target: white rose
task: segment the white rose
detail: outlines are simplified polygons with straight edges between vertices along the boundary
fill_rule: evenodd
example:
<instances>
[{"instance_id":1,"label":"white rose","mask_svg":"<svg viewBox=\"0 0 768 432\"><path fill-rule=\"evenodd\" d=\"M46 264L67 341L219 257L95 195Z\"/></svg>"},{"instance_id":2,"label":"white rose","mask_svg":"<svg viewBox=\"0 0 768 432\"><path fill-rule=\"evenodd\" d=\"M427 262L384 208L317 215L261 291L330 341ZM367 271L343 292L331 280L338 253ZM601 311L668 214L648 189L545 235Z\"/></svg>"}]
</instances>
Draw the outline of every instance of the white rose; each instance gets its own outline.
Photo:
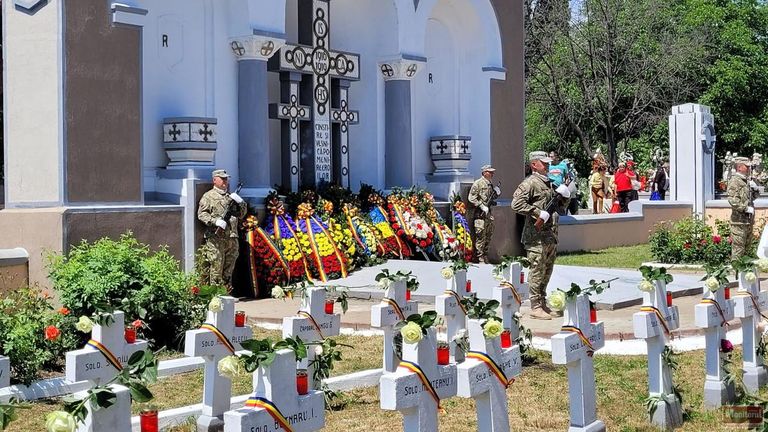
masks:
<instances>
[{"instance_id":1,"label":"white rose","mask_svg":"<svg viewBox=\"0 0 768 432\"><path fill-rule=\"evenodd\" d=\"M318 345L316 346L315 347L315 355L317 356L321 356L323 353L324 352L323 347L322 345Z\"/></svg>"},{"instance_id":2,"label":"white rose","mask_svg":"<svg viewBox=\"0 0 768 432\"><path fill-rule=\"evenodd\" d=\"M763 258L755 261L755 265L760 272L768 272L768 258Z\"/></svg>"},{"instance_id":3,"label":"white rose","mask_svg":"<svg viewBox=\"0 0 768 432\"><path fill-rule=\"evenodd\" d=\"M441 276L445 279L447 280L452 278L454 276L454 272L452 268L448 267L444 267L441 271Z\"/></svg>"},{"instance_id":4,"label":"white rose","mask_svg":"<svg viewBox=\"0 0 768 432\"><path fill-rule=\"evenodd\" d=\"M401 328L400 332L403 338L404 343L413 344L417 343L422 340L423 336L422 330L420 325L414 322L410 322Z\"/></svg>"},{"instance_id":5,"label":"white rose","mask_svg":"<svg viewBox=\"0 0 768 432\"><path fill-rule=\"evenodd\" d=\"M90 333L92 330L94 325L90 318L89 318L85 316L81 316L75 326L76 329L81 332L86 333Z\"/></svg>"},{"instance_id":6,"label":"white rose","mask_svg":"<svg viewBox=\"0 0 768 432\"><path fill-rule=\"evenodd\" d=\"M550 307L555 310L560 311L564 310L566 305L566 296L564 292L560 290L556 290L551 294L547 298L547 302Z\"/></svg>"},{"instance_id":7,"label":"white rose","mask_svg":"<svg viewBox=\"0 0 768 432\"><path fill-rule=\"evenodd\" d=\"M227 378L231 380L243 373L243 366L240 360L237 356L232 355L223 358L219 361L217 365L217 369L220 375Z\"/></svg>"},{"instance_id":8,"label":"white rose","mask_svg":"<svg viewBox=\"0 0 768 432\"><path fill-rule=\"evenodd\" d=\"M281 286L274 286L271 291L271 295L273 298L280 299L285 298L285 292Z\"/></svg>"},{"instance_id":9,"label":"white rose","mask_svg":"<svg viewBox=\"0 0 768 432\"><path fill-rule=\"evenodd\" d=\"M379 286L380 286L384 289L385 289L389 288L392 283L392 280L388 278L383 278L378 281Z\"/></svg>"},{"instance_id":10,"label":"white rose","mask_svg":"<svg viewBox=\"0 0 768 432\"><path fill-rule=\"evenodd\" d=\"M647 280L642 280L644 281L641 281L638 287L641 291L646 292L653 292L655 288L655 285L651 282Z\"/></svg>"},{"instance_id":11,"label":"white rose","mask_svg":"<svg viewBox=\"0 0 768 432\"><path fill-rule=\"evenodd\" d=\"M76 428L76 422L72 414L64 411L53 411L46 416L46 428L47 432L75 432Z\"/></svg>"},{"instance_id":12,"label":"white rose","mask_svg":"<svg viewBox=\"0 0 768 432\"><path fill-rule=\"evenodd\" d=\"M483 331L484 335L487 339L492 339L500 336L504 329L503 328L502 323L497 320L493 319L489 319L483 327Z\"/></svg>"},{"instance_id":13,"label":"white rose","mask_svg":"<svg viewBox=\"0 0 768 432\"><path fill-rule=\"evenodd\" d=\"M716 278L712 277L709 277L705 282L705 284L706 288L713 292L717 291L720 287L720 283L719 282Z\"/></svg>"},{"instance_id":14,"label":"white rose","mask_svg":"<svg viewBox=\"0 0 768 432\"><path fill-rule=\"evenodd\" d=\"M223 309L223 305L221 299L218 297L214 297L210 302L208 306L208 310L211 312L216 313L221 312Z\"/></svg>"},{"instance_id":15,"label":"white rose","mask_svg":"<svg viewBox=\"0 0 768 432\"><path fill-rule=\"evenodd\" d=\"M744 275L744 279L748 282L753 282L756 280L756 276L754 272L748 272Z\"/></svg>"}]
</instances>

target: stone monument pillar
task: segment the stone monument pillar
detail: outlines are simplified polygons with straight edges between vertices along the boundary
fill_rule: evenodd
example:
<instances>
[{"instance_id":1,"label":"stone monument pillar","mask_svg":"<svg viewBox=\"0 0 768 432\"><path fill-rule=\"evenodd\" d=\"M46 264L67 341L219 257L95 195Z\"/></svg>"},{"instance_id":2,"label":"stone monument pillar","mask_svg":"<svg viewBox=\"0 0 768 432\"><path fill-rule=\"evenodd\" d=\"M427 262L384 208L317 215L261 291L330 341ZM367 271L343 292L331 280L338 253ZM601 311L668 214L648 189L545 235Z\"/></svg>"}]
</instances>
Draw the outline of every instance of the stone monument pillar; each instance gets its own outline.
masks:
<instances>
[{"instance_id":1,"label":"stone monument pillar","mask_svg":"<svg viewBox=\"0 0 768 432\"><path fill-rule=\"evenodd\" d=\"M689 103L673 107L669 120L670 164L670 200L693 202L693 213L704 214L706 201L714 198L715 179L714 166L715 161L714 152L716 138L714 122L714 117L710 112L710 108L703 105Z\"/></svg>"}]
</instances>

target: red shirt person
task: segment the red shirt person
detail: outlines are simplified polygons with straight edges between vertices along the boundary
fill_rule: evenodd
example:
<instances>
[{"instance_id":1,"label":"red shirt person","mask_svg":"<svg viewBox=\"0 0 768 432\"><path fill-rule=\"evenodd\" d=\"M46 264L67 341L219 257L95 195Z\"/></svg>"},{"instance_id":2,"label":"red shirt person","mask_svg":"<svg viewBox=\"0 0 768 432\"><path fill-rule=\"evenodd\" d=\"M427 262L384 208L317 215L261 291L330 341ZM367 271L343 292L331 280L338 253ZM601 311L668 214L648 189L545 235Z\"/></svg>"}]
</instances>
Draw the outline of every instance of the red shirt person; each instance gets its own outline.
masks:
<instances>
[{"instance_id":1,"label":"red shirt person","mask_svg":"<svg viewBox=\"0 0 768 432\"><path fill-rule=\"evenodd\" d=\"M634 192L632 185L632 180L636 180L636 174L632 169L633 161L628 161L626 165L624 163L620 163L618 168L614 176L614 182L616 186L617 197L621 208L621 212L628 212L628 206L630 201L632 201Z\"/></svg>"}]
</instances>

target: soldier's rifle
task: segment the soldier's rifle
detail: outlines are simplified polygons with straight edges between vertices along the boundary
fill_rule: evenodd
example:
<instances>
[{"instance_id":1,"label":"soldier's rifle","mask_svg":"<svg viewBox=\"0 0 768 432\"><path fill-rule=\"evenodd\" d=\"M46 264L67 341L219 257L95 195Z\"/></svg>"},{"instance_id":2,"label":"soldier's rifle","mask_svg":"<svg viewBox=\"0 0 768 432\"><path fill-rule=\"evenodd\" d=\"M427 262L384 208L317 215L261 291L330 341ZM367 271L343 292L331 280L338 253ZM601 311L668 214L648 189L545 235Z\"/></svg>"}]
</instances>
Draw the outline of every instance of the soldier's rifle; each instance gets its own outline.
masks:
<instances>
[{"instance_id":1,"label":"soldier's rifle","mask_svg":"<svg viewBox=\"0 0 768 432\"><path fill-rule=\"evenodd\" d=\"M238 203L231 199L230 194L232 193L228 193L226 197L230 198L230 202L227 209L222 218L228 224L232 216L239 211L238 207ZM239 182L237 187L234 193L239 195L240 192L243 186L243 182ZM219 227L217 227L216 231L219 235L223 230Z\"/></svg>"}]
</instances>

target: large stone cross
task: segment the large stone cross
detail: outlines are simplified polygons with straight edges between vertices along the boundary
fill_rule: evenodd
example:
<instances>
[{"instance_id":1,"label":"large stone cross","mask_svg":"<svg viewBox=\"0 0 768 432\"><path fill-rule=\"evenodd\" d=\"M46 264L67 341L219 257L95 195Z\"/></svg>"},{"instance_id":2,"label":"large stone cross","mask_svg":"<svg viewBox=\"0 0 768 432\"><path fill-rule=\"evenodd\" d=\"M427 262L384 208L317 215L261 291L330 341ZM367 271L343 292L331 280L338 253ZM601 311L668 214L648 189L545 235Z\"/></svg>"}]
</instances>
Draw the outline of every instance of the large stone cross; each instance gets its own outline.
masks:
<instances>
[{"instance_id":1,"label":"large stone cross","mask_svg":"<svg viewBox=\"0 0 768 432\"><path fill-rule=\"evenodd\" d=\"M340 335L341 314L326 314L324 309L326 297L326 289L322 287L307 288L307 292L302 301L302 305L297 316L283 318L283 338L299 336L304 343L317 342L321 342L327 337ZM309 377L314 377L314 367L310 365L315 356L315 349L308 349L307 358L302 363L306 368ZM313 380L310 388L319 388L320 383Z\"/></svg>"},{"instance_id":2,"label":"large stone cross","mask_svg":"<svg viewBox=\"0 0 768 432\"><path fill-rule=\"evenodd\" d=\"M666 283L662 280L653 281L655 288L653 292L644 292L642 310L633 314L634 337L646 340L648 353L648 372L649 392L651 396L660 396L665 400L658 403L650 422L665 430L682 426L682 408L679 401L674 394L673 388L672 371L663 358L664 351L671 338L670 332L679 328L679 315L677 306L667 306L666 295Z\"/></svg>"},{"instance_id":3,"label":"large stone cross","mask_svg":"<svg viewBox=\"0 0 768 432\"><path fill-rule=\"evenodd\" d=\"M450 358L452 362L461 362L464 358L464 354L458 344L453 338L462 330L466 330L466 311L460 300L467 296L466 287L466 271L456 271L453 278L446 280L446 289L444 294L436 297L435 302L435 307L437 312L440 316L444 317L447 329L447 336L450 348Z\"/></svg>"},{"instance_id":4,"label":"large stone cross","mask_svg":"<svg viewBox=\"0 0 768 432\"><path fill-rule=\"evenodd\" d=\"M717 408L735 400L735 393L733 383L726 382L721 355L721 341L726 337L725 326L734 316L734 301L725 299L724 292L725 288L721 286L716 292L712 292L706 289L702 301L695 306L695 325L704 330L705 338L705 360L706 378L704 388L704 408Z\"/></svg>"},{"instance_id":5,"label":"large stone cross","mask_svg":"<svg viewBox=\"0 0 768 432\"><path fill-rule=\"evenodd\" d=\"M270 366L257 369L253 375L254 393L246 403L246 407L235 410L227 411L224 415L224 432L273 432L287 430L279 425L287 422L294 432L308 432L320 430L324 427L325 414L324 397L322 391L311 390L305 395L298 395L296 383L296 360L293 351L286 349L277 352L276 357ZM273 406L276 410L270 412L265 406Z\"/></svg>"},{"instance_id":6,"label":"large stone cross","mask_svg":"<svg viewBox=\"0 0 768 432\"><path fill-rule=\"evenodd\" d=\"M518 345L502 350L499 337L488 340L483 333L482 320L468 319L468 334L470 346L469 357L457 367L458 396L468 398L474 398L476 403L478 432L506 432L510 430L506 389L511 382L522 373L522 364L520 351ZM484 356L490 359L491 363Z\"/></svg>"},{"instance_id":7,"label":"large stone cross","mask_svg":"<svg viewBox=\"0 0 768 432\"><path fill-rule=\"evenodd\" d=\"M739 272L739 288L734 297L734 316L740 318L743 337L743 381L746 389L752 393L757 393L768 381L768 373L764 364L764 359L756 353L762 336L756 327L768 310L768 292L761 291L759 277L755 269L755 281L747 281L743 272Z\"/></svg>"},{"instance_id":8,"label":"large stone cross","mask_svg":"<svg viewBox=\"0 0 768 432\"><path fill-rule=\"evenodd\" d=\"M232 382L229 378L221 376L218 372L218 363L222 358L229 356L242 349L240 343L253 337L253 329L249 326L236 328L234 319L236 298L227 296L222 296L222 311L218 312L208 311L207 318L202 328L194 330L187 330L185 337L185 355L192 357L201 357L205 360L202 415L197 419L198 431L211 431L220 430L223 425L222 415L230 408Z\"/></svg>"},{"instance_id":9,"label":"large stone cross","mask_svg":"<svg viewBox=\"0 0 768 432\"><path fill-rule=\"evenodd\" d=\"M438 423L437 419L439 406L438 400L445 399L456 395L457 389L457 371L455 363L440 367L437 363L437 343L436 332L435 328L430 328L422 340L415 344L403 343L403 361L395 372L383 374L380 380L380 400L381 408L385 410L395 410L403 412L403 432L434 432L438 430ZM413 365L417 365L423 373L427 383L414 371Z\"/></svg>"},{"instance_id":10,"label":"large stone cross","mask_svg":"<svg viewBox=\"0 0 768 432\"><path fill-rule=\"evenodd\" d=\"M564 315L562 331L551 338L553 363L566 365L568 371L569 391L570 425L569 431L574 432L580 431L600 432L605 431L605 426L602 421L597 419L594 365L592 355L597 350L604 346L604 330L602 322L590 324L589 295L581 294L573 301L568 301Z\"/></svg>"},{"instance_id":11,"label":"large stone cross","mask_svg":"<svg viewBox=\"0 0 768 432\"><path fill-rule=\"evenodd\" d=\"M66 353L66 368L65 377L68 382L90 381L94 386L108 382L116 377L120 370L135 352L147 350L147 342L138 340L134 343L130 344L125 341L125 321L123 312L117 311L112 314L113 321L106 325L94 325L92 332L91 339L86 346L82 349ZM119 385L111 385L112 389L117 398L116 403L110 407L105 409L94 410L87 403L88 415L84 423L78 427L78 432L98 432L107 431L122 432L131 430L131 401L130 392L126 387ZM74 397L85 397L87 392L80 392Z\"/></svg>"},{"instance_id":12,"label":"large stone cross","mask_svg":"<svg viewBox=\"0 0 768 432\"><path fill-rule=\"evenodd\" d=\"M385 372L394 372L397 368L399 361L395 351L394 340L394 326L409 316L418 312L418 307L416 302L406 301L406 295L407 285L405 281L398 281L392 283L385 292L384 298L380 304L374 305L371 309L371 327L382 329L384 333L383 368Z\"/></svg>"},{"instance_id":13,"label":"large stone cross","mask_svg":"<svg viewBox=\"0 0 768 432\"><path fill-rule=\"evenodd\" d=\"M518 339L520 334L520 329L519 324L515 318L515 314L519 311L523 302L529 299L530 290L527 283L521 282L522 266L516 262L511 264L503 270L501 275L502 279L498 286L491 286L479 285L476 289L478 298L485 300L497 300L500 304L503 327L510 331L513 342Z\"/></svg>"},{"instance_id":14,"label":"large stone cross","mask_svg":"<svg viewBox=\"0 0 768 432\"><path fill-rule=\"evenodd\" d=\"M295 192L299 186L312 185L317 186L322 182L337 182L344 187L349 187L349 125L357 123L359 118L358 112L348 109L348 89L351 82L360 79L360 55L330 50L330 0L298 0L299 27L299 44L286 44L277 56L271 58L269 64L270 70L281 72L283 102L270 107L271 117L286 120L291 128L283 130L283 146L288 155L289 166L283 168L288 170L290 185ZM311 91L311 106L302 106L299 102L306 99L299 92L300 87ZM332 121L339 124L339 141L333 145ZM299 127L302 120L311 121L311 127L303 130ZM338 101L338 107L332 107L332 102Z\"/></svg>"}]
</instances>

